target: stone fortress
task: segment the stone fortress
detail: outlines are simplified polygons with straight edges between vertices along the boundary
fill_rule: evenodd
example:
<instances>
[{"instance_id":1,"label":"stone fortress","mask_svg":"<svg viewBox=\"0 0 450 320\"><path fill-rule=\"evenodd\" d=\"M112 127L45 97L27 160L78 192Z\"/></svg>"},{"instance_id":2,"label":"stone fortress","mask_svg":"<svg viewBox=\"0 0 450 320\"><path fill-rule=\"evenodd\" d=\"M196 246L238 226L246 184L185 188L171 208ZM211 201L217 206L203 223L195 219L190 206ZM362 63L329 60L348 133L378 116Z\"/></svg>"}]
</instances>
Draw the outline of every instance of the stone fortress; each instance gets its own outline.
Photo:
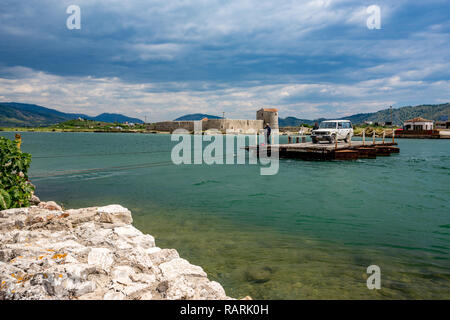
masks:
<instances>
[{"instance_id":1,"label":"stone fortress","mask_svg":"<svg viewBox=\"0 0 450 320\"><path fill-rule=\"evenodd\" d=\"M248 134L257 133L264 128L265 123L269 123L273 134L278 134L279 130L278 121L278 110L274 108L262 108L256 112L256 120L226 119L210 119L204 118L201 122L203 131L214 129L218 130L223 133L232 133L239 134L237 133ZM194 133L194 123L198 121L165 121L149 124L147 126L147 130L166 132L172 132L177 129L184 129Z\"/></svg>"}]
</instances>

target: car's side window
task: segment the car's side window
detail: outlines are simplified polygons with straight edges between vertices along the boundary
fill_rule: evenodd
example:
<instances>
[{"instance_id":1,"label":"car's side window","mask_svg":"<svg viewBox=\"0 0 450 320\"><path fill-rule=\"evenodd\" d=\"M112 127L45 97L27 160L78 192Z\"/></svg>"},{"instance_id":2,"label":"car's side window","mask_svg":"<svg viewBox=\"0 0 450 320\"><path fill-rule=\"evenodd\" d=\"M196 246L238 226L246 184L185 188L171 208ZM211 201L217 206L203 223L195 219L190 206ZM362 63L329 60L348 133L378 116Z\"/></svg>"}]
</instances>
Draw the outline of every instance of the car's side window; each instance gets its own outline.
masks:
<instances>
[{"instance_id":1,"label":"car's side window","mask_svg":"<svg viewBox=\"0 0 450 320\"><path fill-rule=\"evenodd\" d=\"M338 129L342 129L343 125L340 121L338 124Z\"/></svg>"}]
</instances>

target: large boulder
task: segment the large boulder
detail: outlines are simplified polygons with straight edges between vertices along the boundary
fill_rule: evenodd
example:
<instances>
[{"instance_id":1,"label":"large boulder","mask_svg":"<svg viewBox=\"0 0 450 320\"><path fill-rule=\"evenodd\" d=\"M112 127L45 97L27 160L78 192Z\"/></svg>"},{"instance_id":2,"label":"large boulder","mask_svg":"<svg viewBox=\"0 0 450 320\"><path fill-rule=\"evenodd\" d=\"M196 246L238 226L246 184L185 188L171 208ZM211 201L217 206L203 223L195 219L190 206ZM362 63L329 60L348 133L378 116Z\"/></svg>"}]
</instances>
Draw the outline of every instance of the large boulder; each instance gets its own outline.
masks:
<instances>
[{"instance_id":1,"label":"large boulder","mask_svg":"<svg viewBox=\"0 0 450 320\"><path fill-rule=\"evenodd\" d=\"M127 209L119 205L107 205L109 206L105 206L97 208L97 212L100 216L100 222L110 223L117 224L123 223L124 224L131 224L133 220L132 219L131 212Z\"/></svg>"},{"instance_id":2,"label":"large boulder","mask_svg":"<svg viewBox=\"0 0 450 320\"><path fill-rule=\"evenodd\" d=\"M131 225L132 219L130 211L120 205L64 210L54 202L40 202L38 206L0 211L0 300L7 299L162 299L229 299L220 284L209 280L201 267L190 264L187 260L181 258L176 250L156 248L154 237L143 233Z\"/></svg>"}]
</instances>

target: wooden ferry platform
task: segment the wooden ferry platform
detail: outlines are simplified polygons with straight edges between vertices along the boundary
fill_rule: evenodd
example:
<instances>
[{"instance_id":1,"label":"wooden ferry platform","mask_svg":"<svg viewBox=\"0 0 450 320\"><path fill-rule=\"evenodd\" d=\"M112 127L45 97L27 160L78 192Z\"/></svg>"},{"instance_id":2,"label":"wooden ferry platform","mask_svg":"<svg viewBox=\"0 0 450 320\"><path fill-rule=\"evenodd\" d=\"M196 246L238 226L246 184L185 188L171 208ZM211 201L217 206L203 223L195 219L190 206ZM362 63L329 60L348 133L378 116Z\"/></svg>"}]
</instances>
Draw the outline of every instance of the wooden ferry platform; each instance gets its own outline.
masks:
<instances>
[{"instance_id":1,"label":"wooden ferry platform","mask_svg":"<svg viewBox=\"0 0 450 320\"><path fill-rule=\"evenodd\" d=\"M246 146L244 149L262 156L266 154L270 156L272 152L278 152L280 158L296 158L306 160L356 160L360 158L375 158L379 156L389 156L393 153L399 153L400 149L396 147L397 143L393 142L388 142L376 141L374 142L352 141L349 143L341 142L333 144L325 143L320 143L314 144L310 142L295 143L272 145Z\"/></svg>"}]
</instances>

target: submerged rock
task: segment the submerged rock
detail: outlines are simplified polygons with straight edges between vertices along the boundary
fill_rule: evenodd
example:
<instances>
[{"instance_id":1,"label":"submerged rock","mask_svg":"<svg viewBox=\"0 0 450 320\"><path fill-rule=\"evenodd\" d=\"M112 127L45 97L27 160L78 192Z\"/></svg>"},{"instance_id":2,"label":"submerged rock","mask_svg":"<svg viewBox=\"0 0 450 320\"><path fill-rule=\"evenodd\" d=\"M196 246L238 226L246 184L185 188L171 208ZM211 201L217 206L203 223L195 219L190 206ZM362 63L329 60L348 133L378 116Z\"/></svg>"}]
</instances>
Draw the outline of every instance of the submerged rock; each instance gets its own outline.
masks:
<instances>
[{"instance_id":1,"label":"submerged rock","mask_svg":"<svg viewBox=\"0 0 450 320\"><path fill-rule=\"evenodd\" d=\"M79 209L64 210L54 202L37 202L38 206L0 211L0 299L137 299L230 299L220 284L209 280L201 267L192 265L186 260L181 258L175 249L162 249L155 246L155 239L150 235L146 235L131 225L132 221L131 211L119 205Z\"/></svg>"},{"instance_id":2,"label":"submerged rock","mask_svg":"<svg viewBox=\"0 0 450 320\"><path fill-rule=\"evenodd\" d=\"M270 281L273 275L273 270L269 267L249 267L245 272L244 274L246 281L256 283L264 283Z\"/></svg>"}]
</instances>

